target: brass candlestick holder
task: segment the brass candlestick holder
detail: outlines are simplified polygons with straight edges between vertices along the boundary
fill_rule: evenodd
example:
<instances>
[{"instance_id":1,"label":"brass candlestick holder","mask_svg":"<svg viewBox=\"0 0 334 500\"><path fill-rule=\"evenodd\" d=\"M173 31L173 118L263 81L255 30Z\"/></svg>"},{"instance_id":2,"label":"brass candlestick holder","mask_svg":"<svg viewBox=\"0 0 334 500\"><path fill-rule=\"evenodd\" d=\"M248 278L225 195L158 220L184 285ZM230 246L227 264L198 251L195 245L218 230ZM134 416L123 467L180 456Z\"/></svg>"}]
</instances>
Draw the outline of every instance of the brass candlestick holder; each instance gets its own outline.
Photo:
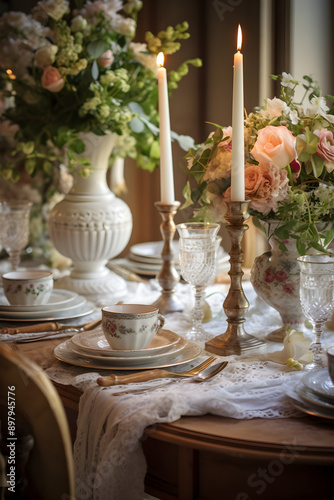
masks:
<instances>
[{"instance_id":1,"label":"brass candlestick holder","mask_svg":"<svg viewBox=\"0 0 334 500\"><path fill-rule=\"evenodd\" d=\"M182 311L184 308L183 304L175 297L175 286L180 281L180 277L174 266L174 256L172 247L172 243L176 228L174 221L174 217L181 203L176 201L172 204L167 204L160 202L156 202L155 205L161 215L163 221L160 226L160 228L164 243L161 255L162 259L162 267L157 277L158 281L162 288L161 296L159 298L153 305L159 308L159 309L162 314L172 312Z\"/></svg>"},{"instance_id":2,"label":"brass candlestick holder","mask_svg":"<svg viewBox=\"0 0 334 500\"><path fill-rule=\"evenodd\" d=\"M205 349L210 352L223 356L236 354L238 355L243 354L251 350L265 346L264 342L246 333L244 329L245 315L248 309L249 305L242 288L242 279L243 273L242 269L243 257L243 252L241 246L243 236L248 227L245 223L249 218L248 209L249 201L231 201L227 203L227 213L225 217L228 222L226 228L230 236L231 241L230 258L230 269L229 273L231 281L229 292L225 300L223 305L228 324L226 332L212 339L205 344Z\"/></svg>"}]
</instances>

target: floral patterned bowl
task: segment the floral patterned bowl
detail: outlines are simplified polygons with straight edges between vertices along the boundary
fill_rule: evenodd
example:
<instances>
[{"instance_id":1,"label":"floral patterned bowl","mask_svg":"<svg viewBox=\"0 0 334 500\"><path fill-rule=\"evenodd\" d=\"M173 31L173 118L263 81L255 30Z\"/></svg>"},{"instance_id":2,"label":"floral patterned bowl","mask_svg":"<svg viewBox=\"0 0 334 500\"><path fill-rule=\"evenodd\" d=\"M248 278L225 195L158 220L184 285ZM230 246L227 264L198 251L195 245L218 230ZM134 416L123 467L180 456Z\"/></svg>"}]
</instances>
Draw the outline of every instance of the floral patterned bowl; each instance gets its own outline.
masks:
<instances>
[{"instance_id":1,"label":"floral patterned bowl","mask_svg":"<svg viewBox=\"0 0 334 500\"><path fill-rule=\"evenodd\" d=\"M49 299L53 289L53 277L52 272L41 270L31 270L27 271L14 271L6 273L2 277L5 296L11 305L25 305L23 306L46 304Z\"/></svg>"},{"instance_id":2,"label":"floral patterned bowl","mask_svg":"<svg viewBox=\"0 0 334 500\"><path fill-rule=\"evenodd\" d=\"M125 350L144 349L148 346L155 335L163 326L165 321L164 317L159 314L159 309L151 305L124 304L113 305L102 307L102 328L105 336L111 348Z\"/></svg>"}]
</instances>

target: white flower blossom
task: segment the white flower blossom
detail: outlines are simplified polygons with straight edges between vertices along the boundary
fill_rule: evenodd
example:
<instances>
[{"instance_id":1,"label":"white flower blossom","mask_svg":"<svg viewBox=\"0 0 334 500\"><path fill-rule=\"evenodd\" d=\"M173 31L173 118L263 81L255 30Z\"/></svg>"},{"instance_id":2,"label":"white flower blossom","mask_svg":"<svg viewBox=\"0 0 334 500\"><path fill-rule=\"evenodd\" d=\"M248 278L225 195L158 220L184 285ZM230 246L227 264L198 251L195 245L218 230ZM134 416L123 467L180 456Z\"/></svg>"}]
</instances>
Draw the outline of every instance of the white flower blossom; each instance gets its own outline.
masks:
<instances>
[{"instance_id":1,"label":"white flower blossom","mask_svg":"<svg viewBox=\"0 0 334 500\"><path fill-rule=\"evenodd\" d=\"M294 79L293 79L292 75L285 72L282 72L282 78L281 85L287 87L292 88L290 89L294 88L295 84L293 82Z\"/></svg>"},{"instance_id":2,"label":"white flower blossom","mask_svg":"<svg viewBox=\"0 0 334 500\"><path fill-rule=\"evenodd\" d=\"M138 61L144 66L151 70L154 74L158 75L158 68L156 60L156 56L148 51L147 44L145 43L136 43L132 42L129 46L133 53L134 59Z\"/></svg>"},{"instance_id":3,"label":"white flower blossom","mask_svg":"<svg viewBox=\"0 0 334 500\"><path fill-rule=\"evenodd\" d=\"M301 364L309 364L312 360L313 356L310 350L310 340L304 337L303 333L292 329L287 331L283 341L283 349L279 351L272 352L267 354L267 358L271 361L276 362L282 364L287 364L288 361L291 367L291 360L295 360Z\"/></svg>"},{"instance_id":4,"label":"white flower blossom","mask_svg":"<svg viewBox=\"0 0 334 500\"><path fill-rule=\"evenodd\" d=\"M34 62L36 66L43 69L44 68L49 65L52 65L55 60L55 57L58 51L58 49L57 45L51 44L47 44L36 51L34 58Z\"/></svg>"},{"instance_id":5,"label":"white flower blossom","mask_svg":"<svg viewBox=\"0 0 334 500\"><path fill-rule=\"evenodd\" d=\"M40 0L37 4L32 10L32 14L34 18L41 22L45 22L49 16L56 21L60 20L69 10L69 0Z\"/></svg>"},{"instance_id":6,"label":"white flower blossom","mask_svg":"<svg viewBox=\"0 0 334 500\"><path fill-rule=\"evenodd\" d=\"M290 109L285 102L278 98L274 98L272 99L267 99L266 102L266 109L261 110L261 114L264 116L268 116L271 120L271 118L280 117L284 114L287 115L290 111Z\"/></svg>"}]
</instances>

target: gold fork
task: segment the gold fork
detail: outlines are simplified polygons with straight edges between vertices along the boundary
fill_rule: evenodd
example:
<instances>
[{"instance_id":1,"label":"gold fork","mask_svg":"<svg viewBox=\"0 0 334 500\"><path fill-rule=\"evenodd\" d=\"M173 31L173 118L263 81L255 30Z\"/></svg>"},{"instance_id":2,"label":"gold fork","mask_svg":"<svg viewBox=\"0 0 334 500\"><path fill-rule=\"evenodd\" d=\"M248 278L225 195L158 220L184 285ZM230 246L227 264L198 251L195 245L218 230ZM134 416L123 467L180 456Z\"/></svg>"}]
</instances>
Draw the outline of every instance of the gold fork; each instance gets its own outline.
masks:
<instances>
[{"instance_id":1,"label":"gold fork","mask_svg":"<svg viewBox=\"0 0 334 500\"><path fill-rule=\"evenodd\" d=\"M197 366L189 370L182 372L175 373L162 369L155 369L151 370L143 371L139 373L134 373L127 375L117 375L113 374L105 377L101 377L97 379L97 383L101 386L107 386L120 385L137 382L143 382L151 380L158 378L181 377L191 377L197 374L205 368L212 364L212 362L217 358L213 357L208 357L204 362Z\"/></svg>"}]
</instances>

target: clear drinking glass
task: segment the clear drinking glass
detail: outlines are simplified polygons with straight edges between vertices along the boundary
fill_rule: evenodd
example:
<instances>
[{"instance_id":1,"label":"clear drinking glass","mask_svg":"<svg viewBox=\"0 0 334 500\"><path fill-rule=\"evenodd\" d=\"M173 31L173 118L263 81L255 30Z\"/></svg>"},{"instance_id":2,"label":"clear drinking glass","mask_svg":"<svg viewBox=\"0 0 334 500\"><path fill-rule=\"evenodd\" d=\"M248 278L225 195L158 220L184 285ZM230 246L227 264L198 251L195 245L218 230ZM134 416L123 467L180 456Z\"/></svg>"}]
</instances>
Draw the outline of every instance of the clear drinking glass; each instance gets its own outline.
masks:
<instances>
[{"instance_id":1,"label":"clear drinking glass","mask_svg":"<svg viewBox=\"0 0 334 500\"><path fill-rule=\"evenodd\" d=\"M0 202L0 243L9 255L9 258L13 271L17 271L20 261L20 256L21 252L28 243L29 239L30 212L32 205L32 203L28 201L4 201Z\"/></svg>"},{"instance_id":2,"label":"clear drinking glass","mask_svg":"<svg viewBox=\"0 0 334 500\"><path fill-rule=\"evenodd\" d=\"M323 350L321 342L321 336L324 324L328 321L332 313L334 306L334 254L314 254L302 256L297 258L300 266L300 297L302 310L307 319L312 323L315 338L310 346L313 356L313 362L305 366L309 370L324 368L324 363L322 359Z\"/></svg>"},{"instance_id":3,"label":"clear drinking glass","mask_svg":"<svg viewBox=\"0 0 334 500\"><path fill-rule=\"evenodd\" d=\"M202 322L203 316L203 307L205 289L213 280L217 274L217 251L219 247L216 238L220 225L211 223L197 223L193 222L180 224L176 226L179 236L179 257L182 279L194 286L195 294L195 305L192 314L193 325L191 330L186 335L186 339L197 341L210 339L207 333L203 328Z\"/></svg>"}]
</instances>

